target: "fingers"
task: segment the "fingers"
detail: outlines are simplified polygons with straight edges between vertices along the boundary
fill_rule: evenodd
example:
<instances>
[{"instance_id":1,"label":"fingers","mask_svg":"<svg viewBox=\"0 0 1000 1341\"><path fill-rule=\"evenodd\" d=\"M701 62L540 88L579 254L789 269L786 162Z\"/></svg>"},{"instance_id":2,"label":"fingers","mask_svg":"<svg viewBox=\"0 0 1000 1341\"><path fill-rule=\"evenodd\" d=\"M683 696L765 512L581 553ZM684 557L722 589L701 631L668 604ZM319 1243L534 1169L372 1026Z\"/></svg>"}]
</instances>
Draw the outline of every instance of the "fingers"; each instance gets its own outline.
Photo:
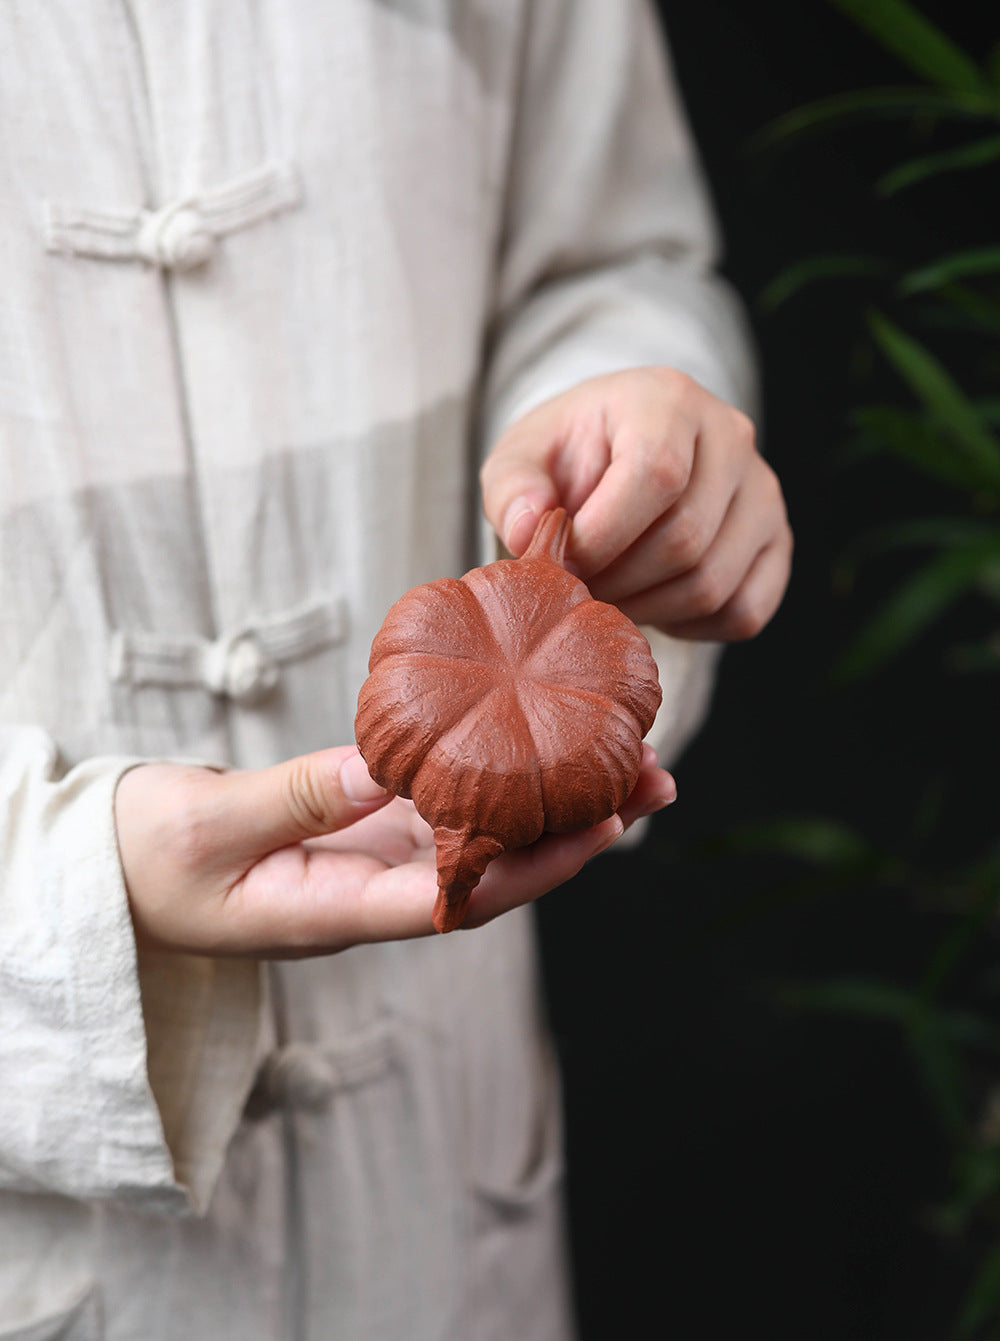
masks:
<instances>
[{"instance_id":1,"label":"fingers","mask_svg":"<svg viewBox=\"0 0 1000 1341\"><path fill-rule=\"evenodd\" d=\"M572 554L585 578L597 575L611 583L614 595L600 594L599 598L617 601L650 585L652 574L663 580L692 566L711 543L747 470L757 461L754 424L745 414L706 392L691 379L670 370L656 370L662 384L660 397L643 403L641 414L631 405L629 417L616 427L610 468L574 519Z\"/></svg>"},{"instance_id":2,"label":"fingers","mask_svg":"<svg viewBox=\"0 0 1000 1341\"><path fill-rule=\"evenodd\" d=\"M714 641L735 641L755 637L770 621L780 605L790 577L792 544L790 532L788 538L768 546L758 554L739 590L715 613L701 618L663 625L664 631L680 638Z\"/></svg>"},{"instance_id":3,"label":"fingers","mask_svg":"<svg viewBox=\"0 0 1000 1341\"><path fill-rule=\"evenodd\" d=\"M657 767L655 752L647 743L643 748L643 762L635 787L627 800L618 810L626 829L639 819L657 812L673 802L677 795L676 783L670 773Z\"/></svg>"},{"instance_id":4,"label":"fingers","mask_svg":"<svg viewBox=\"0 0 1000 1341\"><path fill-rule=\"evenodd\" d=\"M587 861L612 845L625 830L621 816L614 815L601 824L584 831L563 835L546 835L531 846L506 853L491 863L472 896L463 929L475 928L518 906L536 899L576 875Z\"/></svg>"},{"instance_id":5,"label":"fingers","mask_svg":"<svg viewBox=\"0 0 1000 1341\"><path fill-rule=\"evenodd\" d=\"M437 880L433 837L410 803L390 796L372 783L352 746L303 757L261 772L221 774L185 765L148 765L125 774L116 797L120 847L136 931L148 942L193 953L264 955L281 958L334 952L358 943L431 935ZM672 778L655 768L647 748L639 782L623 811L595 828L572 835L547 836L532 847L509 853L492 863L474 899L470 925L478 925L549 890L574 875L585 861L612 843L636 814L656 807L673 792Z\"/></svg>"},{"instance_id":6,"label":"fingers","mask_svg":"<svg viewBox=\"0 0 1000 1341\"><path fill-rule=\"evenodd\" d=\"M636 622L652 624L678 636L735 639L750 637L761 630L777 608L788 581L792 543L779 487L772 471L758 458L754 468L736 491L717 534L699 560L693 566L666 581L619 600L620 608ZM701 629L697 635L682 630Z\"/></svg>"},{"instance_id":7,"label":"fingers","mask_svg":"<svg viewBox=\"0 0 1000 1341\"><path fill-rule=\"evenodd\" d=\"M301 841L343 829L387 803L392 795L372 780L355 746L344 746L297 757L264 770L228 773L219 780L226 785L220 802L225 810L226 828L233 846L245 857L252 858Z\"/></svg>"},{"instance_id":8,"label":"fingers","mask_svg":"<svg viewBox=\"0 0 1000 1341\"><path fill-rule=\"evenodd\" d=\"M559 505L560 498L553 470L562 435L557 406L549 404L537 409L514 425L502 436L483 466L480 476L484 513L510 553L520 556L531 540L537 521L544 512Z\"/></svg>"},{"instance_id":9,"label":"fingers","mask_svg":"<svg viewBox=\"0 0 1000 1341\"><path fill-rule=\"evenodd\" d=\"M229 893L225 915L232 926L224 941L231 952L252 952L282 959L331 952L357 944L435 935L431 914L438 891L433 849L393 867L373 854L294 846L274 853L254 867ZM571 835L546 836L530 847L506 854L492 862L474 893L464 927L475 927L538 897L575 875L588 859L612 844L622 833L625 825L617 814L595 828Z\"/></svg>"},{"instance_id":10,"label":"fingers","mask_svg":"<svg viewBox=\"0 0 1000 1341\"><path fill-rule=\"evenodd\" d=\"M650 573L664 581L691 569L701 560L716 538L737 491L746 474L747 461L727 450L725 440L710 432L700 435L689 481L681 497L661 516L656 517L652 526L616 560L597 574L590 582L591 593L600 600L617 603L648 587Z\"/></svg>"},{"instance_id":11,"label":"fingers","mask_svg":"<svg viewBox=\"0 0 1000 1341\"><path fill-rule=\"evenodd\" d=\"M664 368L637 368L581 384L528 414L501 437L481 473L485 513L513 554L523 553L542 510L562 503L574 518L569 556L575 570L588 581L598 575L614 582L600 598L619 600L671 576L696 562L719 528L743 472L756 454L753 424L744 413L718 399L681 372Z\"/></svg>"},{"instance_id":12,"label":"fingers","mask_svg":"<svg viewBox=\"0 0 1000 1341\"><path fill-rule=\"evenodd\" d=\"M674 397L638 399L619 423L609 415L610 464L574 516L571 553L584 579L602 571L624 554L689 488L701 429L700 407L694 398Z\"/></svg>"},{"instance_id":13,"label":"fingers","mask_svg":"<svg viewBox=\"0 0 1000 1341\"><path fill-rule=\"evenodd\" d=\"M576 566L595 572L635 539L659 512L650 508L651 482L663 475L671 501L690 471L695 424L702 391L691 380L672 370L647 368L590 379L536 408L504 432L480 472L485 514L513 554L522 553L543 510L562 504L575 519L571 556ZM664 456L663 445L668 438L675 449Z\"/></svg>"}]
</instances>

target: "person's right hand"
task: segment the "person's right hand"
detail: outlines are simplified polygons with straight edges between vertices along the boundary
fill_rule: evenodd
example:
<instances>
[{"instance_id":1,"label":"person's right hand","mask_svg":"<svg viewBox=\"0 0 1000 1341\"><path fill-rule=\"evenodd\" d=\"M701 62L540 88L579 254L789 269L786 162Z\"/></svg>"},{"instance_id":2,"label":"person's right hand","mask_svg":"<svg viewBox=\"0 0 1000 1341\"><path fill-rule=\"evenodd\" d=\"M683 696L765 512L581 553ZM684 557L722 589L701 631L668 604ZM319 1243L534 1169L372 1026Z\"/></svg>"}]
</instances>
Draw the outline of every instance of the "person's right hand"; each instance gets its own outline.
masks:
<instances>
[{"instance_id":1,"label":"person's right hand","mask_svg":"<svg viewBox=\"0 0 1000 1341\"><path fill-rule=\"evenodd\" d=\"M409 801L393 797L372 781L355 747L340 747L302 756L264 770L219 772L180 764L147 764L128 770L116 792L116 819L120 852L137 936L146 942L179 951L278 958L332 953L358 943L430 935L437 887L433 834ZM654 753L646 746L638 784L619 814L593 828L569 835L545 835L535 844L492 861L472 898L465 926L477 926L548 891L573 876L587 860L611 844L631 821L674 798L673 778L655 765Z\"/></svg>"}]
</instances>

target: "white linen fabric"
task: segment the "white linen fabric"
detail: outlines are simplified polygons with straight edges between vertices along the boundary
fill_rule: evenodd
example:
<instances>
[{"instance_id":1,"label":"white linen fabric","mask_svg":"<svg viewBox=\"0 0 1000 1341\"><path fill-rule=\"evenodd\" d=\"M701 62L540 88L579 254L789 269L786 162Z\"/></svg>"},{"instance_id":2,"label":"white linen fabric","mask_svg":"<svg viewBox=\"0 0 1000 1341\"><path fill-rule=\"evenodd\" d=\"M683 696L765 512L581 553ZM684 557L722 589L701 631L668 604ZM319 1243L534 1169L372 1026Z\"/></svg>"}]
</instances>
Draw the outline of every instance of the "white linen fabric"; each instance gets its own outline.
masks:
<instances>
[{"instance_id":1,"label":"white linen fabric","mask_svg":"<svg viewBox=\"0 0 1000 1341\"><path fill-rule=\"evenodd\" d=\"M136 952L112 821L115 783L136 760L188 758L250 768L349 739L371 640L390 604L412 584L463 570L477 557L476 458L518 414L589 375L644 362L681 366L730 402L749 405L753 371L737 307L711 272L716 245L709 207L651 11L641 0L9 0L0 9L0 978L0 1339L314 1341L556 1341L571 1334L560 1211L559 1091L540 1003L529 910L477 931L280 966ZM666 696L653 736L669 761L705 712L714 649L653 636Z\"/></svg>"}]
</instances>

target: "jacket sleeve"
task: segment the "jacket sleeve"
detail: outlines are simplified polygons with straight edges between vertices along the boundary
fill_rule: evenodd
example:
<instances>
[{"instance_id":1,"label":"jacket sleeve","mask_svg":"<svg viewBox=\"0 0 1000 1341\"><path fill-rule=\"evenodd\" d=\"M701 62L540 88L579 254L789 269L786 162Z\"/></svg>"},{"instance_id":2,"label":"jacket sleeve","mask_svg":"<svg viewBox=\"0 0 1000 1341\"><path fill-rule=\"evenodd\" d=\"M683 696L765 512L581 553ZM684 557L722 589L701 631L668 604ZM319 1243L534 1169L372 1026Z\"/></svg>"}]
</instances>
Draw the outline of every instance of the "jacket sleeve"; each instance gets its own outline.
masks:
<instances>
[{"instance_id":1,"label":"jacket sleeve","mask_svg":"<svg viewBox=\"0 0 1000 1341\"><path fill-rule=\"evenodd\" d=\"M588 377L639 365L667 365L685 371L716 395L752 413L755 409L755 370L748 333L737 300L713 270L718 254L717 227L657 21L646 0L554 0L531 6L510 164L494 327L484 394L483 443L487 449L509 425L535 406ZM665 700L650 737L664 763L674 759L701 722L707 706L718 648L713 644L685 642L646 629L660 668Z\"/></svg>"},{"instance_id":2,"label":"jacket sleeve","mask_svg":"<svg viewBox=\"0 0 1000 1341\"><path fill-rule=\"evenodd\" d=\"M22 1192L54 1192L81 1199L119 1198L151 1210L181 1213L204 1210L254 1076L260 1015L260 968L255 963L136 951L114 824L114 792L121 774L141 760L96 757L65 772L52 740L39 728L0 728L0 1188Z\"/></svg>"}]
</instances>

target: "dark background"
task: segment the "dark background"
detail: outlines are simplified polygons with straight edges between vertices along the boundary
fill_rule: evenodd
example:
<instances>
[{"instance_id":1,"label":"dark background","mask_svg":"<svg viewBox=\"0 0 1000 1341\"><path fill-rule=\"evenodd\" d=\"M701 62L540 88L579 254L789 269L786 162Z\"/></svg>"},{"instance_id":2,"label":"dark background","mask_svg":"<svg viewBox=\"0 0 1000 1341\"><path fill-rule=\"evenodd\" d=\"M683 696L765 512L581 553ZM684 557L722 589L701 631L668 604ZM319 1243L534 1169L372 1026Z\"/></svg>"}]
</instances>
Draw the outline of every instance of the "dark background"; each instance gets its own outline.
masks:
<instances>
[{"instance_id":1,"label":"dark background","mask_svg":"<svg viewBox=\"0 0 1000 1341\"><path fill-rule=\"evenodd\" d=\"M994 730L989 677L949 682L937 647L922 643L869 682L843 691L830 687L826 672L851 631L904 571L882 562L845 599L830 583L834 560L848 540L873 522L935 510L934 491L891 465L838 470L831 465L853 391L848 372L860 330L860 294L850 281L818 288L768 317L757 302L766 283L794 258L854 248L923 260L955 245L954 212L961 211L966 245L995 242L995 212L973 174L948 191L903 193L895 203L873 204L870 182L903 156L899 129L820 136L778 156L753 153L748 138L773 117L827 93L914 78L822 0L660 4L727 241L725 272L748 304L764 371L763 446L783 481L797 544L793 581L782 611L757 641L727 650L708 726L675 768L680 800L658 816L642 850L595 863L538 907L550 1008L565 1075L571 1227L583 1341L617 1337L728 1338L757 1330L773 1341L873 1338L943 1341L975 1264L968 1244L946 1243L929 1228L929 1211L947 1186L947 1149L920 1082L893 1028L779 1006L774 982L860 974L911 982L942 933L941 918L904 892L864 887L740 916L746 900L782 875L774 861L697 856L691 844L734 825L791 813L832 816L881 842L904 837L924 796L939 790L942 810L932 843L942 860L961 855L992 830ZM970 5L921 6L978 57L1000 36Z\"/></svg>"}]
</instances>

